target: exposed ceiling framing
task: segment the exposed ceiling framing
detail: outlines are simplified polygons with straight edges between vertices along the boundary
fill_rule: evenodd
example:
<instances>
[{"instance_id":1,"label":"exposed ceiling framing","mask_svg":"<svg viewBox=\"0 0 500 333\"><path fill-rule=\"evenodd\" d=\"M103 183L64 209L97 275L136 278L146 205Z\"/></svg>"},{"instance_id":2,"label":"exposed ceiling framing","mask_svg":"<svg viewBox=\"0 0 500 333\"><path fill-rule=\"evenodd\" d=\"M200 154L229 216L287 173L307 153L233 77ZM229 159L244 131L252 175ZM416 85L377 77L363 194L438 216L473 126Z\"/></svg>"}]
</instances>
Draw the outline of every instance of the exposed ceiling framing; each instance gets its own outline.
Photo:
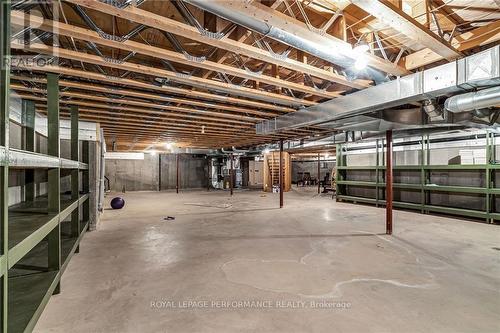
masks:
<instances>
[{"instance_id":1,"label":"exposed ceiling framing","mask_svg":"<svg viewBox=\"0 0 500 333\"><path fill-rule=\"evenodd\" d=\"M264 34L237 21L202 9L195 1L178 2L153 0L141 1L62 0L49 3L26 1L14 1L11 20L13 27L12 51L16 55L55 57L59 60L45 66L33 66L28 63L15 63L13 68L11 89L20 98L35 100L38 112L46 112L45 72L60 74L61 113L68 117L70 105L77 105L82 119L99 122L104 129L108 144L121 150L144 150L169 141L183 147L246 147L286 139L294 139L332 134L336 128L308 127L290 130L276 135L256 135L255 126L258 122L342 96L387 80L464 56L498 42L500 38L500 9L494 0L469 1L463 0L382 0L378 1L286 0L226 0L223 5L242 17L246 16L298 38L323 42L331 48L326 52L338 57L343 56L353 62L360 56L351 50L360 41L368 43L370 49L365 55L370 70L354 71L351 65L307 48L303 48L270 34Z\"/></svg>"}]
</instances>

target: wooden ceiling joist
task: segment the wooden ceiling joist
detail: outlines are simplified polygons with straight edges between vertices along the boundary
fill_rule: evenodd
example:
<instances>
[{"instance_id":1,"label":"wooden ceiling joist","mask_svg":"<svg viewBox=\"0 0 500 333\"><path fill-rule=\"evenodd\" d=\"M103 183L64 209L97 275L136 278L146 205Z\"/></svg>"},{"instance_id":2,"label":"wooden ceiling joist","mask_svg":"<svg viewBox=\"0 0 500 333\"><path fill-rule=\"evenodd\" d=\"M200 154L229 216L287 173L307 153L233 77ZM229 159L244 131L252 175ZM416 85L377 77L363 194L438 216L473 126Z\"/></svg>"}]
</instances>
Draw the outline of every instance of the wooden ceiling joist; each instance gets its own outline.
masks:
<instances>
[{"instance_id":1,"label":"wooden ceiling joist","mask_svg":"<svg viewBox=\"0 0 500 333\"><path fill-rule=\"evenodd\" d=\"M120 42L101 38L97 32L79 27L45 19L32 15L26 15L22 12L16 11L12 11L11 23L24 27L29 21L30 27L49 32L55 32L59 35L96 43L102 45L113 48L145 55L156 58L183 64L186 65L224 73L245 79L257 80L264 83L297 91L312 95L328 98L338 97L340 93L323 91L305 85L283 80L273 77L222 64L208 60L198 61L189 60L184 54L157 47L152 46L130 40Z\"/></svg>"},{"instance_id":2,"label":"wooden ceiling joist","mask_svg":"<svg viewBox=\"0 0 500 333\"><path fill-rule=\"evenodd\" d=\"M236 121L225 121L221 119L209 117L191 117L199 120L195 121L187 119L190 115L181 114L169 113L164 112L162 115L163 119L166 121L175 117L175 120L181 121L188 123L193 122L202 125L213 125L217 124L221 126L223 125L232 126L229 128L248 128L255 125L253 123L245 123L241 124L241 122L233 123ZM95 96L82 94L77 94L65 92L60 92L60 96L65 96L87 100L104 102L99 96ZM43 91L31 88L21 87L15 85L11 88L18 92L21 91L35 93L43 93ZM86 103L95 106L105 108L123 110L127 108L120 106L111 107L105 104ZM65 100L63 99L59 101L63 104L74 105L81 105L83 101L75 100ZM30 95L22 94L17 93L19 97L27 99L35 99L30 97ZM105 102L111 103L120 104L120 100L110 99ZM123 112L115 112L115 116L122 116ZM46 98L40 96L37 100L42 101ZM147 118L148 114L145 113L142 115ZM239 126L241 125L247 125L245 126Z\"/></svg>"},{"instance_id":3,"label":"wooden ceiling joist","mask_svg":"<svg viewBox=\"0 0 500 333\"><path fill-rule=\"evenodd\" d=\"M450 60L454 59L460 55L460 52L443 39L431 31L412 17L396 6L389 0L370 1L362 0L352 0L352 3L378 19L385 24L400 32L404 35L420 44L425 46L443 57Z\"/></svg>"},{"instance_id":4,"label":"wooden ceiling joist","mask_svg":"<svg viewBox=\"0 0 500 333\"><path fill-rule=\"evenodd\" d=\"M38 43L25 45L14 42L10 45L13 49L17 49L54 56L62 58L116 69L126 71L134 72L139 74L165 78L186 85L206 89L211 89L226 92L233 95L273 102L289 106L313 105L318 104L314 102L269 92L238 86L231 85L226 83L205 79L193 76L189 77L183 77L174 72L145 65L128 62L120 62L118 63L107 61L101 57L93 55Z\"/></svg>"},{"instance_id":5,"label":"wooden ceiling joist","mask_svg":"<svg viewBox=\"0 0 500 333\"><path fill-rule=\"evenodd\" d=\"M316 34L309 29L306 24L292 17L257 2L247 2L235 0L229 1L224 0L224 5L232 9L241 13L252 13L251 15L268 24L294 35L298 35L305 39ZM381 71L395 75L400 75L407 74L407 70L397 65L384 59L368 54L367 53L368 65ZM321 37L327 39L332 46L332 52L343 52L340 50L350 50L352 45L340 39L328 34L325 34ZM220 0L210 0L213 1L222 1Z\"/></svg>"},{"instance_id":6,"label":"wooden ceiling joist","mask_svg":"<svg viewBox=\"0 0 500 333\"><path fill-rule=\"evenodd\" d=\"M284 112L292 112L295 110L292 108L266 103L208 93L187 89L163 85L159 86L135 80L111 77L104 74L58 66L48 65L43 67L29 67L22 64L13 64L19 69L24 69L29 71L55 73L82 79L89 79L102 82L111 85L124 85L151 91L156 91L162 93L171 93L190 97L189 101L185 99L178 102L192 105L231 111L241 111L241 108L228 105L200 102L193 98L197 98L241 105L258 109L263 109ZM247 109L250 114L252 109ZM199 103L203 103L201 106Z\"/></svg>"},{"instance_id":7,"label":"wooden ceiling joist","mask_svg":"<svg viewBox=\"0 0 500 333\"><path fill-rule=\"evenodd\" d=\"M237 113L217 112L200 109L194 109L170 105L163 105L165 110L187 113L209 115L216 116L222 118L228 118L246 120L255 122L276 115L276 113L272 113L258 112L254 113L253 110L248 111L240 109L234 110L228 110ZM69 87L78 89L104 93L134 97L155 101L171 102L170 98L159 95L139 92L126 89L118 89L76 82L62 80L58 81L60 86ZM47 80L36 78L30 78L22 76L12 75L11 78L17 80L35 82L45 84ZM254 115L254 114L265 117L251 117L247 115Z\"/></svg>"},{"instance_id":8,"label":"wooden ceiling joist","mask_svg":"<svg viewBox=\"0 0 500 333\"><path fill-rule=\"evenodd\" d=\"M309 74L322 79L359 89L366 87L367 81L350 81L346 77L306 64L288 58L284 59L274 56L269 52L253 46L227 38L217 39L210 38L201 34L196 28L154 13L143 10L133 6L129 6L123 9L112 6L99 1L91 0L66 0L69 2L107 14L122 18L136 23L145 25L159 30L168 32L199 42L255 59L287 68L291 70Z\"/></svg>"},{"instance_id":9,"label":"wooden ceiling joist","mask_svg":"<svg viewBox=\"0 0 500 333\"><path fill-rule=\"evenodd\" d=\"M451 43L458 51L462 52L480 46L498 42L500 39L500 20L498 20L493 22L456 36ZM405 57L402 62L407 69L412 70L444 59L444 57L429 48L427 48L413 53Z\"/></svg>"}]
</instances>

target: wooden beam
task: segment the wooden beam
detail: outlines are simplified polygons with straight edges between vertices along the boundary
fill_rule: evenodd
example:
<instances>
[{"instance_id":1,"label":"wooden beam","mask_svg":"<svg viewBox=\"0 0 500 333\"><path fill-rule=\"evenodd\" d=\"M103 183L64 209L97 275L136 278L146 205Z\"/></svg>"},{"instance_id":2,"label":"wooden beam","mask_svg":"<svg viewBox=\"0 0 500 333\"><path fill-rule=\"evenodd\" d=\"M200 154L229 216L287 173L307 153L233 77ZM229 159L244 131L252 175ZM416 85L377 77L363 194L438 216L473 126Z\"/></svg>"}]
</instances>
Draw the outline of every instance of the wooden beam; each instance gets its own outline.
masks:
<instances>
[{"instance_id":1,"label":"wooden beam","mask_svg":"<svg viewBox=\"0 0 500 333\"><path fill-rule=\"evenodd\" d=\"M248 40L251 35L252 31L247 30L246 32L237 38L238 43L239 42L244 43ZM223 63L228 57L231 53L230 52L226 52L225 54L220 57L217 61L217 63ZM272 9L276 8L282 2L280 1L275 1L271 6ZM207 71L202 77L207 78L212 72L213 71ZM227 38L227 36L224 37Z\"/></svg>"},{"instance_id":2,"label":"wooden beam","mask_svg":"<svg viewBox=\"0 0 500 333\"><path fill-rule=\"evenodd\" d=\"M74 98L96 101L103 103L113 103L123 105L129 105L154 108L159 109L164 109L164 106L156 104L136 101L125 99L118 99L99 96L91 94L76 93L76 92L61 91L60 96L72 98L72 100L66 101L69 105L72 103ZM255 124L247 123L243 123L247 126L236 125L241 124L240 122L228 121L234 124L228 124L223 119L211 117L196 116L191 118L202 120L204 122L194 121L195 123L206 124L220 124L222 128L225 123L232 128L246 128L253 127ZM30 88L15 84L11 84L11 90L43 94L45 90L34 88ZM193 121L185 119L182 119L191 117L184 114L176 114L163 112L163 114L166 120L175 115L177 120L181 120L188 123ZM117 117L119 118L120 113L116 113Z\"/></svg>"},{"instance_id":3,"label":"wooden beam","mask_svg":"<svg viewBox=\"0 0 500 333\"><path fill-rule=\"evenodd\" d=\"M278 11L265 6L257 2L247 3L240 0L234 0L232 1L224 1L224 5L232 10L240 13L245 16L248 13L272 26L307 40L316 39L320 35L310 30L305 23ZM372 55L367 55L368 61L368 65L381 71L396 75L402 75L408 73L405 69L396 65L389 61ZM354 61L354 57L351 52L352 46L347 42L328 34L326 34L321 37L328 41L328 47L336 51L334 52ZM214 1L222 1L220 0L211 0Z\"/></svg>"},{"instance_id":4,"label":"wooden beam","mask_svg":"<svg viewBox=\"0 0 500 333\"><path fill-rule=\"evenodd\" d=\"M420 23L387 0L372 1L358 0L352 0L353 4L371 14L384 23L411 39L423 45L444 57L445 58L451 60L461 55L457 50L447 42L432 32Z\"/></svg>"},{"instance_id":5,"label":"wooden beam","mask_svg":"<svg viewBox=\"0 0 500 333\"><path fill-rule=\"evenodd\" d=\"M25 27L27 21L30 27L49 32L55 32L59 35L96 43L109 47L149 56L186 65L229 74L240 78L247 79L256 80L279 87L283 87L302 92L327 98L331 98L338 97L340 92L325 92L319 91L313 87L306 86L279 79L279 77L274 77L251 72L241 69L207 60L199 62L188 59L184 54L157 47L152 46L130 40L122 42L101 38L97 32L71 25L46 19L33 15L25 15L25 13L18 11L12 11L12 23L19 26Z\"/></svg>"},{"instance_id":6,"label":"wooden beam","mask_svg":"<svg viewBox=\"0 0 500 333\"><path fill-rule=\"evenodd\" d=\"M242 55L269 63L275 64L292 70L310 74L316 77L359 89L366 87L366 82L356 80L351 82L344 76L328 72L316 67L298 62L292 59L283 59L275 57L268 51L227 38L219 39L213 39L200 34L196 28L162 16L131 6L122 9L94 0L67 0L69 2L107 14L112 15L137 23L146 25L160 30L165 31L199 42Z\"/></svg>"},{"instance_id":7,"label":"wooden beam","mask_svg":"<svg viewBox=\"0 0 500 333\"><path fill-rule=\"evenodd\" d=\"M151 91L157 91L163 93L172 93L185 96L192 98L196 97L203 99L242 105L249 107L261 109L266 109L283 112L291 112L296 111L292 108L266 103L219 95L164 85L165 86L159 86L135 80L108 76L103 74L64 67L48 65L43 67L21 67L19 63L17 68L26 69L32 71L38 71L43 73L48 72L85 79L89 79L98 81L113 85L124 85ZM198 106L238 112L243 110L239 107L202 102L191 100L183 100L182 103ZM265 115L265 111L260 111L260 113L253 113L253 109L245 108L245 113Z\"/></svg>"},{"instance_id":8,"label":"wooden beam","mask_svg":"<svg viewBox=\"0 0 500 333\"><path fill-rule=\"evenodd\" d=\"M461 52L466 51L472 48L500 41L500 20L496 21L460 35L454 38L451 43L455 48ZM412 53L401 60L404 65L409 71L444 59L444 57L430 49L428 48Z\"/></svg>"},{"instance_id":9,"label":"wooden beam","mask_svg":"<svg viewBox=\"0 0 500 333\"><path fill-rule=\"evenodd\" d=\"M63 80L59 80L60 87L61 86L112 94L122 94L120 95L135 97L164 102L177 102L177 98L172 101L170 97L149 93L145 93L127 89L111 88L97 85ZM222 118L226 117L229 118L254 121L262 120L280 113L266 112L260 112L254 113L262 117L250 117L245 115L233 114L203 110L201 109L193 109L175 106L165 105L163 109L178 112L184 112L196 114L197 113L218 116ZM46 80L42 78L18 76L19 75L12 75L11 78L17 80L35 82L37 83L46 84ZM253 114L253 110L246 112L240 108L228 110L226 110L238 113ZM208 107L201 103L203 107Z\"/></svg>"},{"instance_id":10,"label":"wooden beam","mask_svg":"<svg viewBox=\"0 0 500 333\"><path fill-rule=\"evenodd\" d=\"M266 101L272 101L284 105L292 106L309 105L314 105L318 103L287 96L262 91L244 87L231 85L226 83L209 80L194 76L188 77L183 77L171 71L129 62L123 62L117 63L107 61L99 56L84 53L38 43L25 45L14 42L10 45L14 49L19 49L32 52L56 56L62 58L74 60L117 69L157 77L163 77L176 82L205 89L213 89L226 92L234 95Z\"/></svg>"}]
</instances>

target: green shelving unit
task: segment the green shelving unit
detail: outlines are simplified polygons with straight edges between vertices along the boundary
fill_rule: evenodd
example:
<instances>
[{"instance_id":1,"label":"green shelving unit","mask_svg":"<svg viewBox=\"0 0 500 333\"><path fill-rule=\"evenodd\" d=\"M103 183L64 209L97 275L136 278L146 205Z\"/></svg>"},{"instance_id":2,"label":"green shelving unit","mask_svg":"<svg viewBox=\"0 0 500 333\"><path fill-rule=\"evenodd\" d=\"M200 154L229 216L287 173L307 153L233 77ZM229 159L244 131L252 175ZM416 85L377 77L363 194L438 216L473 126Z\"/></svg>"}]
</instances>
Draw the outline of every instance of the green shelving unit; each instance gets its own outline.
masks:
<instances>
[{"instance_id":1,"label":"green shelving unit","mask_svg":"<svg viewBox=\"0 0 500 333\"><path fill-rule=\"evenodd\" d=\"M2 301L1 322L2 332L31 332L52 294L60 293L60 279L72 256L79 251L79 244L89 224L89 141L81 141L81 158L80 149L77 106L71 108L71 159L65 159L60 157L60 138L59 91L58 76L54 74L47 74L47 99L48 121L47 154L35 153L35 105L33 101L22 100L22 123L23 149L13 149L9 147L9 126L10 70L9 66L10 48L10 1L1 1L0 10L0 54L2 63L0 81L0 191L0 277L2 284L0 291ZM10 169L23 171L24 177L24 201L9 207L9 173ZM35 171L47 174L47 194L42 196L36 196ZM71 194L61 193L61 170L69 170L71 182Z\"/></svg>"},{"instance_id":2,"label":"green shelving unit","mask_svg":"<svg viewBox=\"0 0 500 333\"><path fill-rule=\"evenodd\" d=\"M419 182L413 183L394 183L392 188L396 189L420 192L420 202L412 202L394 201L394 207L406 209L418 210L422 213L438 213L483 219L490 223L500 220L500 212L495 211L494 205L495 197L500 194L500 186L498 189L495 179L495 171L500 169L500 164L496 164L494 136L491 132L486 132L486 164L448 165L430 165L430 139L428 135L421 136L421 148L419 152L420 165L397 165L392 168L396 171L412 171L419 174ZM385 168L385 146L383 140L377 140L375 144L376 150L376 165L370 166L359 166L347 165L346 150L346 145L337 145L337 161L336 184L337 201L345 201L358 203L372 204L377 206L385 206ZM430 174L436 171L444 172L465 171L476 172L484 175L485 187L437 185L429 183ZM480 195L484 197L484 209L470 209L430 204L430 193L445 193L469 195ZM366 172L371 170L375 175L375 180L367 181L348 180L349 172ZM349 194L348 188L368 188L376 191L374 196L361 196Z\"/></svg>"}]
</instances>

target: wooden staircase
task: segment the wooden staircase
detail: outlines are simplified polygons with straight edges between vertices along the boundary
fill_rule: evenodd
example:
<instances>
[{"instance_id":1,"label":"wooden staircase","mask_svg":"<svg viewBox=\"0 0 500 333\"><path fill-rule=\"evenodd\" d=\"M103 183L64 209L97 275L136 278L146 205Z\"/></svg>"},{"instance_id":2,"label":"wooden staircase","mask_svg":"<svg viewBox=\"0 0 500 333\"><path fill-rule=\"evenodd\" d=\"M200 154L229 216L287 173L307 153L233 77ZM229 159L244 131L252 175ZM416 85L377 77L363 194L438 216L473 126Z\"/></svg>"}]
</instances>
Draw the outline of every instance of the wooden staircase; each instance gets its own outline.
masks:
<instances>
[{"instance_id":1,"label":"wooden staircase","mask_svg":"<svg viewBox=\"0 0 500 333\"><path fill-rule=\"evenodd\" d=\"M272 152L264 155L264 191L268 192L272 192L274 186L279 186L279 160L280 152ZM290 157L287 152L283 152L283 168L284 188L284 192L289 191L291 187L291 168Z\"/></svg>"}]
</instances>

